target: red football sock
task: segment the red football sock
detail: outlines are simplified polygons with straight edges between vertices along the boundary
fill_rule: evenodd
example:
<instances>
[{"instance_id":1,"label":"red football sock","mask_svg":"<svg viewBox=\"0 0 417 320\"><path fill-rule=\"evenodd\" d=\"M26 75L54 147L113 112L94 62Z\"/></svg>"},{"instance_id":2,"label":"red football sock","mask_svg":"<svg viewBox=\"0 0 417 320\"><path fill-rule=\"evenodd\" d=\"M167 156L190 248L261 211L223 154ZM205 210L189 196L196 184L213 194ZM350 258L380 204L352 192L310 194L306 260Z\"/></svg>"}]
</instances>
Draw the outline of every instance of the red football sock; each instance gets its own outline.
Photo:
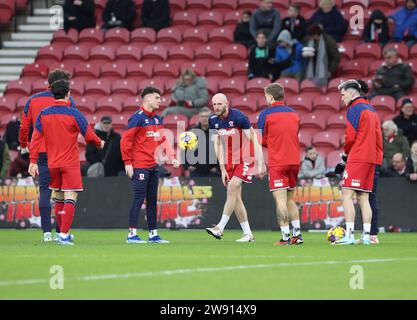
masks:
<instances>
[{"instance_id":1,"label":"red football sock","mask_svg":"<svg viewBox=\"0 0 417 320\"><path fill-rule=\"evenodd\" d=\"M62 224L60 229L62 234L63 233L68 233L68 232L72 225L75 211L75 201L73 200L65 200L64 210L62 210L66 213L62 216Z\"/></svg>"},{"instance_id":2,"label":"red football sock","mask_svg":"<svg viewBox=\"0 0 417 320\"><path fill-rule=\"evenodd\" d=\"M62 222L62 218L63 214L59 213L64 210L64 200L56 200L55 203L55 217L59 228L61 228Z\"/></svg>"}]
</instances>

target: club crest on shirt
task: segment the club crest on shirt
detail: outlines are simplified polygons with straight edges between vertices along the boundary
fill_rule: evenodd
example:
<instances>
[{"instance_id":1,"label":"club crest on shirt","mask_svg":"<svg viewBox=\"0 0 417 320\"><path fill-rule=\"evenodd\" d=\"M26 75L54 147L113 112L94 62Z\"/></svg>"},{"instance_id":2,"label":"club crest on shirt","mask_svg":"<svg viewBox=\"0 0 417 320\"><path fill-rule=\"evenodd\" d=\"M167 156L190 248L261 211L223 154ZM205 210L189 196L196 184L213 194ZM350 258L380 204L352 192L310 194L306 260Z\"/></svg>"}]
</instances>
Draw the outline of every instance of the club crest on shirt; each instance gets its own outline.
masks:
<instances>
[{"instance_id":1,"label":"club crest on shirt","mask_svg":"<svg viewBox=\"0 0 417 320\"><path fill-rule=\"evenodd\" d=\"M158 126L159 122L159 121L156 117L155 119L155 122Z\"/></svg>"},{"instance_id":2,"label":"club crest on shirt","mask_svg":"<svg viewBox=\"0 0 417 320\"><path fill-rule=\"evenodd\" d=\"M219 126L216 122L215 127L217 130L219 127Z\"/></svg>"},{"instance_id":3,"label":"club crest on shirt","mask_svg":"<svg viewBox=\"0 0 417 320\"><path fill-rule=\"evenodd\" d=\"M145 177L143 173L140 173L139 176L139 180L143 181L144 179L145 181Z\"/></svg>"},{"instance_id":4,"label":"club crest on shirt","mask_svg":"<svg viewBox=\"0 0 417 320\"><path fill-rule=\"evenodd\" d=\"M234 122L233 121L229 121L229 125L230 127L234 127Z\"/></svg>"},{"instance_id":5,"label":"club crest on shirt","mask_svg":"<svg viewBox=\"0 0 417 320\"><path fill-rule=\"evenodd\" d=\"M147 119L145 119L145 123L148 124L149 124L149 120Z\"/></svg>"}]
</instances>

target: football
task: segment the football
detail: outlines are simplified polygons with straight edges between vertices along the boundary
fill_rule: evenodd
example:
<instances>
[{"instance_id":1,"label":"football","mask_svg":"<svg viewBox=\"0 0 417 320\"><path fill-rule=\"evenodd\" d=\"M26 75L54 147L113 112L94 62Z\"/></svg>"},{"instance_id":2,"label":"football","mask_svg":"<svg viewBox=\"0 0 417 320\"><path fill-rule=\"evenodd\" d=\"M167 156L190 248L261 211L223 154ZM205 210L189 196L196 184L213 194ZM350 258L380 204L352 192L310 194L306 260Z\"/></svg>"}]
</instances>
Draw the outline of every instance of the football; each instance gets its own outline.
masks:
<instances>
[{"instance_id":1,"label":"football","mask_svg":"<svg viewBox=\"0 0 417 320\"><path fill-rule=\"evenodd\" d=\"M344 228L339 226L335 227L332 227L332 228L328 230L327 237L328 241L332 243L344 237L346 232Z\"/></svg>"},{"instance_id":2,"label":"football","mask_svg":"<svg viewBox=\"0 0 417 320\"><path fill-rule=\"evenodd\" d=\"M179 135L178 142L179 147L183 150L195 150L198 144L198 139L196 135L192 132L191 131L188 131L184 132Z\"/></svg>"}]
</instances>

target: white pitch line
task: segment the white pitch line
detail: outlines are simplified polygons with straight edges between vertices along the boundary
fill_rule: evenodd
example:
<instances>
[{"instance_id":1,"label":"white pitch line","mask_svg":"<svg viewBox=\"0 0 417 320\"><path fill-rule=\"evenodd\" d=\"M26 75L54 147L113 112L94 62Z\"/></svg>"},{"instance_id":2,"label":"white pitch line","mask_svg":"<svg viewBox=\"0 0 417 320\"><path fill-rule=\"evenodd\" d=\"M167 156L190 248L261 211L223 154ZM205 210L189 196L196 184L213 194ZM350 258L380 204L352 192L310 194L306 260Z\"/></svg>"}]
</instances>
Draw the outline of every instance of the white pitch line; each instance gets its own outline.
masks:
<instances>
[{"instance_id":1,"label":"white pitch line","mask_svg":"<svg viewBox=\"0 0 417 320\"><path fill-rule=\"evenodd\" d=\"M137 278L141 278L161 276L169 276L181 274L200 273L223 271L243 270L252 269L260 269L284 267L298 267L305 266L328 265L364 263L378 263L389 262L412 261L417 261L417 257L397 259L395 258L377 259L366 259L342 261L336 261L332 260L328 261L300 262L301 263L291 262L268 264L242 265L236 265L220 267L195 268L185 269L164 270L152 272L129 273L123 274L109 274L85 276L70 278L66 281L93 281L115 279ZM26 280L6 281L0 281L0 287L19 285L29 285L34 284L49 283L49 279L24 279Z\"/></svg>"}]
</instances>

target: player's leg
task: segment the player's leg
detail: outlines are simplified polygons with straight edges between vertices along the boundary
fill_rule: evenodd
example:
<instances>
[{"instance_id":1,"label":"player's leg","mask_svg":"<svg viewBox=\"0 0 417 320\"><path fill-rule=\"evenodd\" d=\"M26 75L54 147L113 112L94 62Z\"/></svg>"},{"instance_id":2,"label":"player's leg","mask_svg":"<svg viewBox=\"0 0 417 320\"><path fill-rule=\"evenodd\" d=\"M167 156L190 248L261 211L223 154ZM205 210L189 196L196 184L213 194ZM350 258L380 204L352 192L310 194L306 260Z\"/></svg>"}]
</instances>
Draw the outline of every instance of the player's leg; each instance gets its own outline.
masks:
<instances>
[{"instance_id":1,"label":"player's leg","mask_svg":"<svg viewBox=\"0 0 417 320\"><path fill-rule=\"evenodd\" d=\"M60 227L62 223L62 214L64 207L65 202L64 193L60 191L62 186L62 179L61 170L58 168L50 168L49 171L50 179L50 183L49 187L53 192L52 198L54 199L55 205L55 210L54 208L56 222L57 226L57 235L54 240L59 242Z\"/></svg>"},{"instance_id":2,"label":"player's leg","mask_svg":"<svg viewBox=\"0 0 417 320\"><path fill-rule=\"evenodd\" d=\"M44 234L43 239L44 242L48 242L52 241L51 228L51 205L50 201L52 192L49 188L50 182L50 176L47 161L46 153L40 153L38 161L39 175L39 206L41 221L41 226Z\"/></svg>"},{"instance_id":3,"label":"player's leg","mask_svg":"<svg viewBox=\"0 0 417 320\"><path fill-rule=\"evenodd\" d=\"M335 242L335 244L339 244L343 245L348 244L355 244L354 233L355 210L353 200L355 194L355 190L344 188L342 190L342 198L345 217L346 227L346 233L345 237Z\"/></svg>"},{"instance_id":4,"label":"player's leg","mask_svg":"<svg viewBox=\"0 0 417 320\"><path fill-rule=\"evenodd\" d=\"M159 180L157 167L151 170L149 174L146 195L146 211L149 233L149 237L148 242L153 243L169 243L169 241L163 239L158 235L157 230L157 200L158 188Z\"/></svg>"},{"instance_id":5,"label":"player's leg","mask_svg":"<svg viewBox=\"0 0 417 320\"><path fill-rule=\"evenodd\" d=\"M301 233L300 219L298 206L297 205L294 199L294 195L295 191L293 190L288 190L287 195L287 206L289 214L289 218L293 228L293 236L291 240L292 244L301 244L304 242Z\"/></svg>"},{"instance_id":6,"label":"player's leg","mask_svg":"<svg viewBox=\"0 0 417 320\"><path fill-rule=\"evenodd\" d=\"M362 214L363 226L363 232L362 237L361 239L363 244L370 244L370 233L371 229L372 211L369 200L369 194L371 193L365 192L357 192L357 195Z\"/></svg>"},{"instance_id":7,"label":"player's leg","mask_svg":"<svg viewBox=\"0 0 417 320\"><path fill-rule=\"evenodd\" d=\"M277 245L284 245L291 244L289 223L290 221L289 213L287 205L287 189L280 189L272 192L276 206L276 215L278 223L281 229L282 235L282 239L275 244Z\"/></svg>"},{"instance_id":8,"label":"player's leg","mask_svg":"<svg viewBox=\"0 0 417 320\"><path fill-rule=\"evenodd\" d=\"M132 179L133 200L129 212L129 233L126 242L129 243L147 243L143 240L137 235L137 228L139 217L140 211L146 195L147 190L148 180L149 173L147 169L134 169L134 173Z\"/></svg>"},{"instance_id":9,"label":"player's leg","mask_svg":"<svg viewBox=\"0 0 417 320\"><path fill-rule=\"evenodd\" d=\"M377 195L378 183L380 171L380 166L376 164L375 168L374 183L372 193L369 194L369 200L372 211L371 232L370 234L371 244L378 244L379 240L377 236L378 234L378 223L379 207Z\"/></svg>"},{"instance_id":10,"label":"player's leg","mask_svg":"<svg viewBox=\"0 0 417 320\"><path fill-rule=\"evenodd\" d=\"M254 238L249 224L247 212L245 206L243 202L241 192L242 194L242 188L243 184L241 184L237 195L237 199L236 203L235 212L237 218L240 224L244 234L242 238L241 238L235 241L239 242L253 242Z\"/></svg>"},{"instance_id":11,"label":"player's leg","mask_svg":"<svg viewBox=\"0 0 417 320\"><path fill-rule=\"evenodd\" d=\"M228 182L227 187L227 198L226 202L224 206L222 217L219 223L215 227L211 228L206 228L206 231L217 239L221 239L225 228L230 218L236 207L237 200L241 185L243 184L242 180L235 177L232 177L230 181Z\"/></svg>"},{"instance_id":12,"label":"player's leg","mask_svg":"<svg viewBox=\"0 0 417 320\"><path fill-rule=\"evenodd\" d=\"M64 192L56 190L57 191L53 191L53 195L52 196L54 200L55 204L55 210L54 208L56 222L59 229L62 224L62 218L64 207L65 201L65 197ZM59 239L58 237L57 242Z\"/></svg>"}]
</instances>

